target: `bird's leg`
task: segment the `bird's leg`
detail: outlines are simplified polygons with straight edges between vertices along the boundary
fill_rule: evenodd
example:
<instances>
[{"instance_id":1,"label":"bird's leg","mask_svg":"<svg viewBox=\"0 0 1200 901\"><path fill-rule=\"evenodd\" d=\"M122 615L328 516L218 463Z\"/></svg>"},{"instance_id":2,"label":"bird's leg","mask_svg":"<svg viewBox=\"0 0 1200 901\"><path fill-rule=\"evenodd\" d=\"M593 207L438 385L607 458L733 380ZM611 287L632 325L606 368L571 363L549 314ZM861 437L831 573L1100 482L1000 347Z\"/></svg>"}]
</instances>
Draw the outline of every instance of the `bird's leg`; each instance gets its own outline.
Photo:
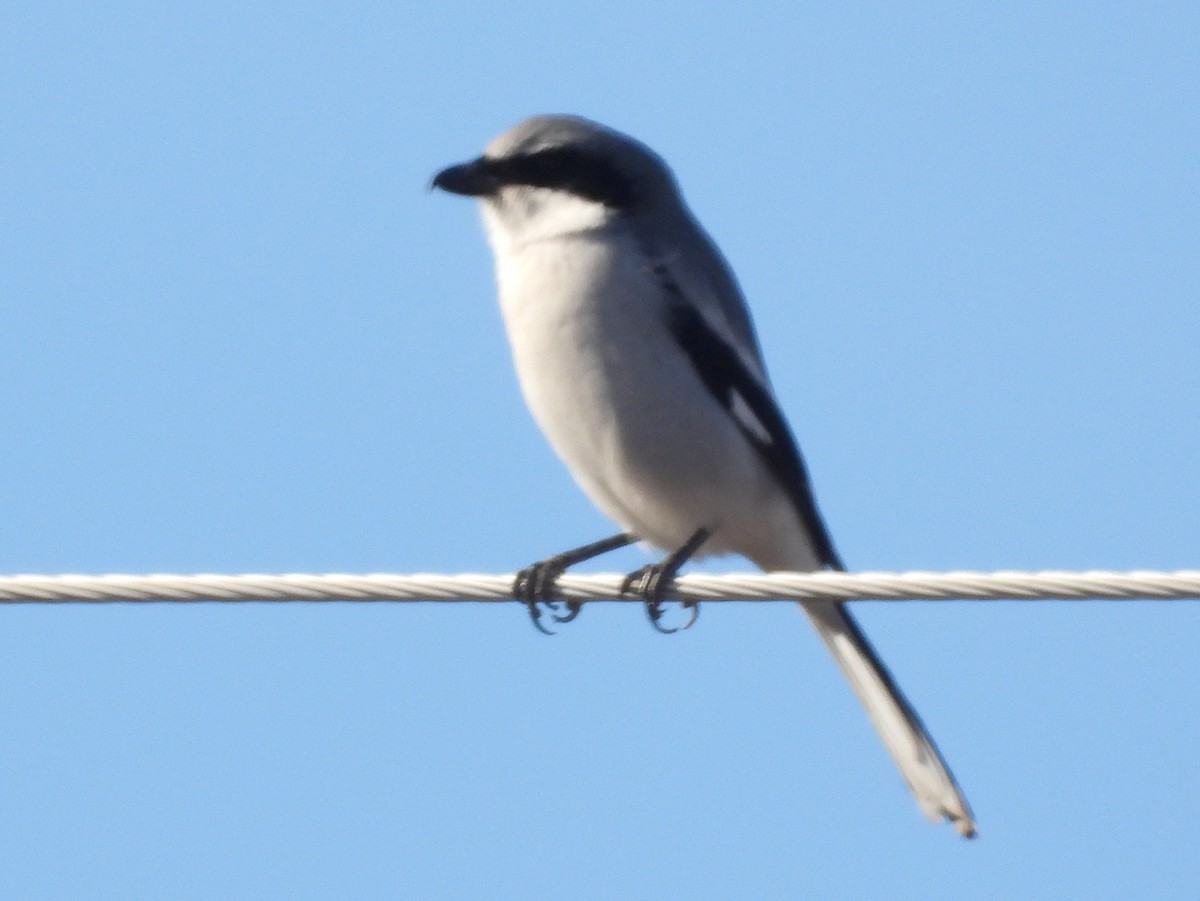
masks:
<instances>
[{"instance_id":1,"label":"bird's leg","mask_svg":"<svg viewBox=\"0 0 1200 901\"><path fill-rule=\"evenodd\" d=\"M544 634L553 635L553 631L545 627L540 620L541 614L539 604L544 604L552 611L556 610L553 593L556 580L568 567L630 544L637 540L631 533L621 533L614 536L557 554L535 563L519 571L515 577L512 590L514 598L525 603L534 626ZM563 616L553 613L553 619L559 623L568 623L577 616L583 603L578 601L566 601L567 613Z\"/></svg>"},{"instance_id":2,"label":"bird's leg","mask_svg":"<svg viewBox=\"0 0 1200 901\"><path fill-rule=\"evenodd\" d=\"M712 534L708 528L699 528L683 546L658 563L642 567L627 576L622 584L621 596L637 595L644 600L646 612L653 627L663 634L669 634L689 628L698 616L698 603L694 601L681 602L684 607L692 609L690 617L682 627L664 628L659 621L662 615L661 605L665 598L666 590L684 564L692 557Z\"/></svg>"}]
</instances>

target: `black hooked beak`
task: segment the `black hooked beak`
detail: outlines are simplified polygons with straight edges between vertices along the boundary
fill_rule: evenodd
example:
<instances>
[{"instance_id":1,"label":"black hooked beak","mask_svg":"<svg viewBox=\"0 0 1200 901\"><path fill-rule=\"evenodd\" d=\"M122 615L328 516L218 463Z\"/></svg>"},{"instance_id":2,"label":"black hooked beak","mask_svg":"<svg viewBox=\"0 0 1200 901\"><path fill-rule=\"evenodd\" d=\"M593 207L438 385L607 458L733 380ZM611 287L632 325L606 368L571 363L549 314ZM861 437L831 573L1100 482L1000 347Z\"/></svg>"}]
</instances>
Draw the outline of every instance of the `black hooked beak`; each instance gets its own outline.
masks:
<instances>
[{"instance_id":1,"label":"black hooked beak","mask_svg":"<svg viewBox=\"0 0 1200 901\"><path fill-rule=\"evenodd\" d=\"M484 196L492 194L501 187L501 181L490 170L489 161L482 157L473 161L449 167L436 174L431 183L431 188L438 188L451 193L468 196Z\"/></svg>"}]
</instances>

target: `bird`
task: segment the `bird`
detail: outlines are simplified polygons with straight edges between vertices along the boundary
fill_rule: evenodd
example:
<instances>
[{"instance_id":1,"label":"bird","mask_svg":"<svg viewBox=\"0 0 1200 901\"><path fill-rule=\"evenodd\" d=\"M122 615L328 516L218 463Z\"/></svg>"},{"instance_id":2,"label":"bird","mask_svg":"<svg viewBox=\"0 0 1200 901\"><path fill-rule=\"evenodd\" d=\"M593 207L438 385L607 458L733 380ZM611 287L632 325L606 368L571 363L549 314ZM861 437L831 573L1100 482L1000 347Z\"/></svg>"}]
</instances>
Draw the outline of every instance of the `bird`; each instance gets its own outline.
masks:
<instances>
[{"instance_id":1,"label":"bird","mask_svg":"<svg viewBox=\"0 0 1200 901\"><path fill-rule=\"evenodd\" d=\"M624 588L643 598L652 624L660 629L665 587L689 558L738 553L765 571L844 570L817 506L805 464L771 387L747 306L731 267L687 206L671 169L660 155L629 135L577 115L536 115L515 124L488 143L479 157L438 171L430 187L478 199L494 263L499 304L522 394L537 424L590 501L623 529L619 534L550 557L520 571L513 586L540 628L538 604L551 601L554 580L566 567L634 542L662 549L667 557L628 576ZM963 837L975 835L975 818L955 779L921 720L843 602L805 601L799 604L850 684L924 814L933 821L948 820ZM577 606L556 620L563 623L578 614Z\"/></svg>"}]
</instances>

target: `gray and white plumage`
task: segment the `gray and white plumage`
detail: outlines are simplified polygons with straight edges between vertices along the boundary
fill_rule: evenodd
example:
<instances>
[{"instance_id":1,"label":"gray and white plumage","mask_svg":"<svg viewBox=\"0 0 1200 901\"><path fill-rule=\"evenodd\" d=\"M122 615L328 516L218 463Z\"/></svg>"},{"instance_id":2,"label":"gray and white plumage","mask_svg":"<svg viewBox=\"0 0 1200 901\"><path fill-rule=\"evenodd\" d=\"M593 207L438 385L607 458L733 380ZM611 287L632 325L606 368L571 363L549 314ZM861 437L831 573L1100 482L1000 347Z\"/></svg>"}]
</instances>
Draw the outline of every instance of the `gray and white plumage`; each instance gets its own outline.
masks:
<instances>
[{"instance_id":1,"label":"gray and white plumage","mask_svg":"<svg viewBox=\"0 0 1200 901\"><path fill-rule=\"evenodd\" d=\"M638 539L672 552L702 528L712 532L700 554L736 552L766 570L841 569L841 564L817 510L802 459L771 391L751 322L734 276L718 250L687 209L668 166L650 149L628 136L577 116L536 116L494 138L479 159L439 172L434 186L479 198L494 258L500 304L522 392L536 421L583 490L602 511ZM800 605L853 687L923 811L932 818L947 817L964 836L975 832L969 808L929 735L842 603L814 602Z\"/></svg>"}]
</instances>

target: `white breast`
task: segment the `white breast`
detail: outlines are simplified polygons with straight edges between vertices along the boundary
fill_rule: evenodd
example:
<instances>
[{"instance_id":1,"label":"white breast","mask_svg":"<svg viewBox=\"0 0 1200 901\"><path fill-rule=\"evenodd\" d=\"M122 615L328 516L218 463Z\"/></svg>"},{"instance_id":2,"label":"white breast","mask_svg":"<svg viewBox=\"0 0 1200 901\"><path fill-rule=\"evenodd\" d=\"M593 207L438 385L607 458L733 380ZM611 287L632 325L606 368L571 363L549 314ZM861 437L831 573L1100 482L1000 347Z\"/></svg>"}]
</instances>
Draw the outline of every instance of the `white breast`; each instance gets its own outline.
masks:
<instances>
[{"instance_id":1,"label":"white breast","mask_svg":"<svg viewBox=\"0 0 1200 901\"><path fill-rule=\"evenodd\" d=\"M558 212L556 232L526 230L517 241L505 222L490 221L500 303L520 385L533 416L582 489L605 514L638 537L670 551L679 547L701 526L717 531L704 552L737 551L753 558L780 556L779 540L797 535L796 514L731 416L711 396L665 326L666 295L632 234L620 227L562 228L580 224L597 206L581 202Z\"/></svg>"}]
</instances>

